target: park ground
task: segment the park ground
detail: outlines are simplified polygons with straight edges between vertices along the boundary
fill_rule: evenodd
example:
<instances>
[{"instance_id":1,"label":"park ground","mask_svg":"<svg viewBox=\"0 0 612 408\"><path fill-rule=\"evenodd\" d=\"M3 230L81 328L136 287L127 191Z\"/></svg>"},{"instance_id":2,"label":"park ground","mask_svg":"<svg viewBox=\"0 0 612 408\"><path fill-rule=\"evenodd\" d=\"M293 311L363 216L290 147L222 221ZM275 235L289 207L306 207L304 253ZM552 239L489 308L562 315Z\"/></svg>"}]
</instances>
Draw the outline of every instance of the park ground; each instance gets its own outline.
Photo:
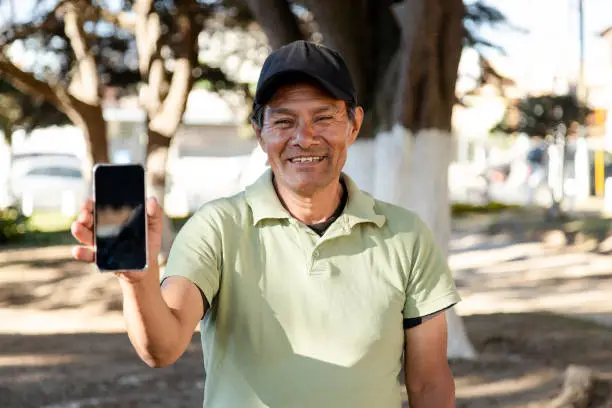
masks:
<instances>
[{"instance_id":1,"label":"park ground","mask_svg":"<svg viewBox=\"0 0 612 408\"><path fill-rule=\"evenodd\" d=\"M594 378L589 407L612 408L612 264L609 220L590 219L561 223L543 223L541 214L524 213L507 215L473 216L455 220L450 261L464 300L458 308L479 357L476 361L451 361L451 367L456 378L457 407L546 407L562 390L566 369L571 365L585 366L593 370ZM174 366L151 370L137 358L125 333L120 311L121 298L114 276L100 273L70 258L70 238L59 222L55 229L49 228L21 244L0 248L0 408L201 407L204 382L199 339L196 333L188 350Z\"/></svg>"}]
</instances>

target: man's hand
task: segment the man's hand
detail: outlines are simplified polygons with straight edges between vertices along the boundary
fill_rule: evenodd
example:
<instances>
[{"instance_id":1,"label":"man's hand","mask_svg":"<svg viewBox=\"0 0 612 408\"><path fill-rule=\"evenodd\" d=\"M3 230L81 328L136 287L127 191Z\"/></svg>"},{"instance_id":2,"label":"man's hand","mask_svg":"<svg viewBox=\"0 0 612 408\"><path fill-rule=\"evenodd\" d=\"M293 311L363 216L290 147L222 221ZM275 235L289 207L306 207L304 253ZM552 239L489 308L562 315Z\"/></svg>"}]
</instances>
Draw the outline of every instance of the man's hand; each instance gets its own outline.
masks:
<instances>
[{"instance_id":1,"label":"man's hand","mask_svg":"<svg viewBox=\"0 0 612 408\"><path fill-rule=\"evenodd\" d=\"M158 367L171 364L180 357L190 342L194 330L206 309L199 291L195 284L183 277L174 276L165 280L162 289L159 283L159 269L157 258L160 251L162 228L162 210L155 199L149 199L147 203L148 243L148 266L146 271L121 271L115 273L120 279L123 296L123 312L130 341L143 361L152 367ZM72 235L83 245L73 248L73 257L80 261L94 262L93 201L88 200L84 204L77 219L71 226Z\"/></svg>"},{"instance_id":2,"label":"man's hand","mask_svg":"<svg viewBox=\"0 0 612 408\"><path fill-rule=\"evenodd\" d=\"M71 230L72 234L82 245L74 247L72 253L75 259L87 262L94 262L95 257L93 224L94 226L94 204L92 200L87 200L83 205L77 219L72 223ZM147 219L148 264L150 269L157 270L157 261L161 246L162 224L162 210L157 202L154 198L149 198L146 203ZM137 282L145 278L149 274L139 271L128 271L124 272L116 272L117 276L131 283Z\"/></svg>"},{"instance_id":3,"label":"man's hand","mask_svg":"<svg viewBox=\"0 0 612 408\"><path fill-rule=\"evenodd\" d=\"M451 408L455 406L454 381L447 360L447 329L445 313L440 313L434 317L413 328L405 330L405 349L404 366L405 382L411 408Z\"/></svg>"}]
</instances>

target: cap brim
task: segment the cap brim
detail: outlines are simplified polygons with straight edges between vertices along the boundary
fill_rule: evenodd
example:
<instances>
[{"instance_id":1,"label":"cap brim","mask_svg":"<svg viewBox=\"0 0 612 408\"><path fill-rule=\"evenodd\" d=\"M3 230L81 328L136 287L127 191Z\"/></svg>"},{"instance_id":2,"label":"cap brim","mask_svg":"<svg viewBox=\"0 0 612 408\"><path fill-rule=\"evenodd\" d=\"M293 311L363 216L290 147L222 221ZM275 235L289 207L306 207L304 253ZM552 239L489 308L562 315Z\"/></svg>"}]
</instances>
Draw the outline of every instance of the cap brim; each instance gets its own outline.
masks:
<instances>
[{"instance_id":1,"label":"cap brim","mask_svg":"<svg viewBox=\"0 0 612 408\"><path fill-rule=\"evenodd\" d=\"M355 102L354 97L325 80L317 76L304 71L290 70L280 72L276 73L267 79L258 89L255 96L255 103L262 105L268 102L279 88L285 85L302 82L313 82L320 86L323 90L335 99L351 102Z\"/></svg>"}]
</instances>

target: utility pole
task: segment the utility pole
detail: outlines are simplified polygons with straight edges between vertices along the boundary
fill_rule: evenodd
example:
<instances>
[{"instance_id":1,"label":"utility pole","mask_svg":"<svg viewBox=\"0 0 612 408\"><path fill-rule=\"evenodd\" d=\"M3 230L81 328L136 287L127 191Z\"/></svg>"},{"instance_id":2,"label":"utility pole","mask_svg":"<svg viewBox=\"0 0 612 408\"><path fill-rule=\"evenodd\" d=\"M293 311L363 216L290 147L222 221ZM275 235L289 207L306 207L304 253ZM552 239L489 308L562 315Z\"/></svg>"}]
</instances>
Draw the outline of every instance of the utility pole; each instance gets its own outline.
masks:
<instances>
[{"instance_id":1,"label":"utility pole","mask_svg":"<svg viewBox=\"0 0 612 408\"><path fill-rule=\"evenodd\" d=\"M586 94L584 72L585 53L584 28L584 7L583 0L579 0L579 29L580 63L579 67L578 90L578 96L580 101L586 102ZM584 124L584 112L585 111L581 110L580 120L581 124Z\"/></svg>"}]
</instances>

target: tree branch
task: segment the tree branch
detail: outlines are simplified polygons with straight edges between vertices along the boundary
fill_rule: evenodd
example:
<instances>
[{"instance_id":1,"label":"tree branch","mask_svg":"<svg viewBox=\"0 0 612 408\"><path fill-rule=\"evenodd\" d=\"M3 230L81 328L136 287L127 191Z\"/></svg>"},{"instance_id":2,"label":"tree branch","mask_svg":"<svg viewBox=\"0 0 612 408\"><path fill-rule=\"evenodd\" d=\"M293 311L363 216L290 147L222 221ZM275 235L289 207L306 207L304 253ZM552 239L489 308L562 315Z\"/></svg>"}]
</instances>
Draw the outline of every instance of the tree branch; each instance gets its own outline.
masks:
<instances>
[{"instance_id":1,"label":"tree branch","mask_svg":"<svg viewBox=\"0 0 612 408\"><path fill-rule=\"evenodd\" d=\"M0 52L0 71L13 86L28 95L35 99L43 99L53 105L59 110L65 113L73 122L78 123L79 119L74 108L73 98L64 91L61 87L52 85L43 81L37 79L30 73L23 71L15 65Z\"/></svg>"},{"instance_id":2,"label":"tree branch","mask_svg":"<svg viewBox=\"0 0 612 408\"><path fill-rule=\"evenodd\" d=\"M65 25L65 32L68 37L76 59L76 72L69 87L69 92L76 97L85 103L93 105L98 104L100 100L99 87L99 80L97 72L95 58L91 53L87 44L86 37L81 18L80 19L76 5L72 4L67 4L64 17Z\"/></svg>"},{"instance_id":3,"label":"tree branch","mask_svg":"<svg viewBox=\"0 0 612 408\"><path fill-rule=\"evenodd\" d=\"M147 78L153 56L157 51L159 47L159 40L161 33L161 25L159 17L156 13L152 12L152 0L136 0L134 4L133 9L136 15L135 30L137 49L139 61L139 68L143 79Z\"/></svg>"},{"instance_id":4,"label":"tree branch","mask_svg":"<svg viewBox=\"0 0 612 408\"><path fill-rule=\"evenodd\" d=\"M186 105L189 93L193 84L193 69L197 59L197 43L198 33L196 29L194 17L184 12L176 16L177 25L181 40L176 43L176 58L174 71L167 96L165 98L159 111L151 120L149 128L155 132L167 137L172 137L182 120Z\"/></svg>"},{"instance_id":5,"label":"tree branch","mask_svg":"<svg viewBox=\"0 0 612 408\"><path fill-rule=\"evenodd\" d=\"M60 101L57 94L50 84L37 79L30 73L23 71L15 65L4 55L0 53L0 71L14 87L31 96L37 99L41 98L58 107L61 105Z\"/></svg>"},{"instance_id":6,"label":"tree branch","mask_svg":"<svg viewBox=\"0 0 612 408\"><path fill-rule=\"evenodd\" d=\"M298 40L304 39L304 36L300 29L298 21L296 17L291 10L289 3L285 0L245 0L256 20L260 25L265 33L272 48L276 49L285 44Z\"/></svg>"},{"instance_id":7,"label":"tree branch","mask_svg":"<svg viewBox=\"0 0 612 408\"><path fill-rule=\"evenodd\" d=\"M133 34L136 28L136 18L129 13L125 12L120 12L116 14L110 12L102 8L97 8L97 16L96 20L101 20L106 22L126 31Z\"/></svg>"}]
</instances>

